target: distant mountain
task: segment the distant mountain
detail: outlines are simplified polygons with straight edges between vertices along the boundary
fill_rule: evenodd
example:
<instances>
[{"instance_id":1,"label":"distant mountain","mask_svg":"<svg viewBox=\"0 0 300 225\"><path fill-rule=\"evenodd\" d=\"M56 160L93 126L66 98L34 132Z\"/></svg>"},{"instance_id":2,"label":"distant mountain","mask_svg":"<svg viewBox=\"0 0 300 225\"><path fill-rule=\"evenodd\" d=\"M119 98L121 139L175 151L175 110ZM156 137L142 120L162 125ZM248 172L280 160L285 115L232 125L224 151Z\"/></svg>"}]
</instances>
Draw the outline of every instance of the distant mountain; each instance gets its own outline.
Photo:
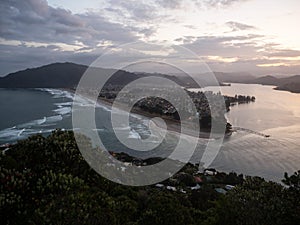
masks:
<instances>
[{"instance_id":1,"label":"distant mountain","mask_svg":"<svg viewBox=\"0 0 300 225\"><path fill-rule=\"evenodd\" d=\"M290 77L284 78L279 79L284 83L289 83L293 82L296 83L300 83L300 75L295 75Z\"/></svg>"},{"instance_id":2,"label":"distant mountain","mask_svg":"<svg viewBox=\"0 0 300 225\"><path fill-rule=\"evenodd\" d=\"M192 77L189 76L185 74L178 74L170 75L159 73L142 73L140 72L135 74L142 76L156 76L165 78L169 79L173 81L181 86L188 88L199 88L199 86ZM201 87L207 86L213 83L210 83L205 80L202 80L204 81L199 83L201 83Z\"/></svg>"},{"instance_id":3,"label":"distant mountain","mask_svg":"<svg viewBox=\"0 0 300 225\"><path fill-rule=\"evenodd\" d=\"M42 88L44 87L51 88L55 88L72 87L78 83L82 75L86 70L87 66L70 63L56 63L36 68L23 70L18 72L12 73L0 79L0 87L4 88L33 88L38 87Z\"/></svg>"},{"instance_id":4,"label":"distant mountain","mask_svg":"<svg viewBox=\"0 0 300 225\"><path fill-rule=\"evenodd\" d=\"M36 68L28 69L21 71L9 74L7 76L0 78L0 88L72 88L77 86L82 76L88 68L87 66L67 62L65 63L57 63L51 64ZM178 77L170 75L155 73L151 74L147 73L132 73L127 71L121 70L98 68L90 68L90 74L97 76L101 76L101 74L108 73L113 75L107 82L107 84L115 85L119 85L123 86L139 78L152 75L153 76L164 77L173 81L182 86L189 87L195 87L195 85L190 77Z\"/></svg>"},{"instance_id":5,"label":"distant mountain","mask_svg":"<svg viewBox=\"0 0 300 225\"><path fill-rule=\"evenodd\" d=\"M281 80L273 76L269 75L267 76L265 76L253 79L250 79L244 82L247 83L259 84L266 85L275 85L275 86L279 85L280 81Z\"/></svg>"},{"instance_id":6,"label":"distant mountain","mask_svg":"<svg viewBox=\"0 0 300 225\"><path fill-rule=\"evenodd\" d=\"M234 73L215 72L214 72L215 76L220 83L244 83L246 81L251 80L256 78L256 77L249 73L244 72Z\"/></svg>"},{"instance_id":7,"label":"distant mountain","mask_svg":"<svg viewBox=\"0 0 300 225\"><path fill-rule=\"evenodd\" d=\"M8 74L7 76L0 78L0 87L5 88L68 88L72 88L77 86L82 76L88 67L84 65L80 65L72 63L55 63L32 69L28 69L14 73ZM137 78L136 74L131 73L121 70L117 71L112 69L93 68L96 73L100 75L103 73L112 73L116 72L112 78L109 81L110 84L115 84L120 85L125 84L129 81L133 80Z\"/></svg>"},{"instance_id":8,"label":"distant mountain","mask_svg":"<svg viewBox=\"0 0 300 225\"><path fill-rule=\"evenodd\" d=\"M171 74L177 77L179 79L191 82L192 78L190 77L196 77L200 81L202 86L206 86L215 85L216 81L215 83L216 79L220 84L225 83L242 83L249 80L251 80L257 78L249 73L243 72L234 73L216 72L209 72L207 73L191 74L188 76L185 74L181 73Z\"/></svg>"},{"instance_id":9,"label":"distant mountain","mask_svg":"<svg viewBox=\"0 0 300 225\"><path fill-rule=\"evenodd\" d=\"M201 79L200 80L202 85L205 86L209 86L213 84L215 84L215 79L216 78L219 83L219 84L226 83L243 83L269 85L278 86L274 89L279 90L284 90L296 93L300 93L300 75L290 76L292 77L278 78L270 75L261 77L256 77L248 73L232 73L214 72L215 77L215 78L214 78L213 77L211 73L206 73L195 75L196 76ZM177 77L180 79L184 79L182 75Z\"/></svg>"},{"instance_id":10,"label":"distant mountain","mask_svg":"<svg viewBox=\"0 0 300 225\"><path fill-rule=\"evenodd\" d=\"M300 75L297 75L285 78L277 78L273 76L267 75L269 76L266 76L250 80L249 80L244 83L249 83L267 85L271 85L278 86L274 89L279 90L283 90L292 92L296 93L300 93Z\"/></svg>"},{"instance_id":11,"label":"distant mountain","mask_svg":"<svg viewBox=\"0 0 300 225\"><path fill-rule=\"evenodd\" d=\"M300 93L300 75L296 75L294 76L280 79L281 81L281 83L274 89L279 90L284 90L289 91L295 93Z\"/></svg>"}]
</instances>

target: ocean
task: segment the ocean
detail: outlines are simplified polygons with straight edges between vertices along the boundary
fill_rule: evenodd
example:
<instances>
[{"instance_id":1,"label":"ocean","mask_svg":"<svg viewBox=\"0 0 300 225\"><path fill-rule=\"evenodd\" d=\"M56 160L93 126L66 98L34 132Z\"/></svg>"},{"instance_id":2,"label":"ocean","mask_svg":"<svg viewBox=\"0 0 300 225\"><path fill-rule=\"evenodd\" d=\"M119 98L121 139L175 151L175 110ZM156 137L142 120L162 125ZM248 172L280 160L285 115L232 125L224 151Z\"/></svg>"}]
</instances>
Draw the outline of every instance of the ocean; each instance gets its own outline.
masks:
<instances>
[{"instance_id":1,"label":"ocean","mask_svg":"<svg viewBox=\"0 0 300 225\"><path fill-rule=\"evenodd\" d=\"M70 129L71 127L70 120L72 100L72 96L69 92L52 89L0 89L0 100L1 110L0 115L1 119L0 128L0 143L12 143L25 138L33 134L40 133L46 135L56 128L61 128Z\"/></svg>"}]
</instances>

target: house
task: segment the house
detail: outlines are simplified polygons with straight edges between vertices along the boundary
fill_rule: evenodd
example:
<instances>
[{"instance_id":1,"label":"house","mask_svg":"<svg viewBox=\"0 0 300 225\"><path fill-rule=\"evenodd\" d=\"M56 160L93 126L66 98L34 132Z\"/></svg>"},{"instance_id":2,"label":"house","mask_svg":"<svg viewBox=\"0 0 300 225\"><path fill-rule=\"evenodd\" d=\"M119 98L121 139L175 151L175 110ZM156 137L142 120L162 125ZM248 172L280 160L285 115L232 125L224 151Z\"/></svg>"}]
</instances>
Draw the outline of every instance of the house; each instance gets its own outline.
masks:
<instances>
[{"instance_id":1,"label":"house","mask_svg":"<svg viewBox=\"0 0 300 225\"><path fill-rule=\"evenodd\" d=\"M215 188L215 191L222 194L226 194L228 192L222 188Z\"/></svg>"},{"instance_id":2,"label":"house","mask_svg":"<svg viewBox=\"0 0 300 225\"><path fill-rule=\"evenodd\" d=\"M197 190L201 188L201 187L198 183L196 186L192 187L191 186L191 190Z\"/></svg>"},{"instance_id":3,"label":"house","mask_svg":"<svg viewBox=\"0 0 300 225\"><path fill-rule=\"evenodd\" d=\"M181 189L180 188L180 192L186 194L187 192L185 190Z\"/></svg>"},{"instance_id":4,"label":"house","mask_svg":"<svg viewBox=\"0 0 300 225\"><path fill-rule=\"evenodd\" d=\"M217 174L217 171L216 170L212 168L213 169L205 169L204 171L204 175L207 176L208 175L209 176L213 176Z\"/></svg>"},{"instance_id":5,"label":"house","mask_svg":"<svg viewBox=\"0 0 300 225\"><path fill-rule=\"evenodd\" d=\"M203 182L202 178L198 176L194 176L195 182L198 183L202 183Z\"/></svg>"},{"instance_id":6,"label":"house","mask_svg":"<svg viewBox=\"0 0 300 225\"><path fill-rule=\"evenodd\" d=\"M236 186L230 185L225 185L225 189L227 190L231 190Z\"/></svg>"},{"instance_id":7,"label":"house","mask_svg":"<svg viewBox=\"0 0 300 225\"><path fill-rule=\"evenodd\" d=\"M176 191L176 187L169 186L166 187L167 189L168 190Z\"/></svg>"},{"instance_id":8,"label":"house","mask_svg":"<svg viewBox=\"0 0 300 225\"><path fill-rule=\"evenodd\" d=\"M155 187L162 188L165 186L162 184L156 184Z\"/></svg>"}]
</instances>

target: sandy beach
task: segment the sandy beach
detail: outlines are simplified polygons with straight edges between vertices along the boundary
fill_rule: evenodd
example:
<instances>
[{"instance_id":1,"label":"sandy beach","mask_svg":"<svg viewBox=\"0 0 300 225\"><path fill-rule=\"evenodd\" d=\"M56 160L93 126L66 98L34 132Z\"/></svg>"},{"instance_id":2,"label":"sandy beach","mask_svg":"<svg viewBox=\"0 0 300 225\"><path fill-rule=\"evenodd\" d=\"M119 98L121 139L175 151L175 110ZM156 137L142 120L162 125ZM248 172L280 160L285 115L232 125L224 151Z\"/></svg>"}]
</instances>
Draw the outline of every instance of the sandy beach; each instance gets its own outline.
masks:
<instances>
[{"instance_id":1,"label":"sandy beach","mask_svg":"<svg viewBox=\"0 0 300 225\"><path fill-rule=\"evenodd\" d=\"M130 110L130 113L138 115L143 116L149 119L156 118L158 117L164 120L165 124L162 123L158 120L151 120L158 128L163 129L165 128L166 123L168 132L171 132L176 135L180 135L182 133L181 126L181 122L177 120L170 118L170 117L152 113L147 112L135 107ZM207 139L214 138L219 138L223 135L219 134L211 134L209 130L207 129L203 129L197 133L193 129L189 129L189 127L193 125L191 124L185 124L185 130L184 134L188 136L199 138ZM99 97L97 101L98 104L107 106L110 108L112 107L114 100L112 99L101 98ZM125 104L117 103L119 104L114 103L114 107L116 107L121 110L128 111L128 106ZM91 99L91 96L88 95L88 93L84 94L80 93L86 98ZM63 89L74 94L76 92L72 89Z\"/></svg>"},{"instance_id":2,"label":"sandy beach","mask_svg":"<svg viewBox=\"0 0 300 225\"><path fill-rule=\"evenodd\" d=\"M157 117L163 119L167 126L167 130L176 134L179 135L181 134L181 124L180 122L169 117L156 114L151 114L153 113L146 112L136 107L132 108L130 112L134 114L140 115L148 118L149 119ZM187 129L188 125L186 125L185 128L185 135L191 136L194 137L204 138L206 139L210 138L210 132L199 132L197 136L195 133L197 133L192 129ZM108 99L102 98L98 98L98 103L101 104L111 107L112 107L113 101ZM152 120L153 123L158 127L162 129L164 129L164 124L160 123L160 121L158 120ZM119 103L118 104L114 104L115 107L122 110L127 110L127 106Z\"/></svg>"}]
</instances>

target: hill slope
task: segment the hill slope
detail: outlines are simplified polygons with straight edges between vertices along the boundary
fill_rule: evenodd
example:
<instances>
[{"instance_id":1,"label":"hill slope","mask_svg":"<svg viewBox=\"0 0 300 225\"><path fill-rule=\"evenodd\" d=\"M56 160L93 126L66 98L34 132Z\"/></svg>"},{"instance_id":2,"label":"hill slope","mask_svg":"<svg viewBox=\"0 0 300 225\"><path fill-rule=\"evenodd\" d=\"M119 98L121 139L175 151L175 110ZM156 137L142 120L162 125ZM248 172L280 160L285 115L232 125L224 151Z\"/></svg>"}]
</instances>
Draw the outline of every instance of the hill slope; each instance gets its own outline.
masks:
<instances>
[{"instance_id":1,"label":"hill slope","mask_svg":"<svg viewBox=\"0 0 300 225\"><path fill-rule=\"evenodd\" d=\"M0 88L72 88L77 86L81 78L84 73L88 68L87 66L66 62L68 63L57 63L51 64L36 68L28 69L21 71L9 74L7 76L0 78ZM142 77L149 76L154 76L163 77L171 80L182 86L189 87L194 87L195 85L189 77L178 77L171 75L162 74L156 73L151 74L143 73L132 73L127 71L121 70L110 69L96 68L90 68L91 74L96 74L96 76L106 73L113 74L113 76L108 80L107 84L116 85L125 85L132 81Z\"/></svg>"},{"instance_id":2,"label":"hill slope","mask_svg":"<svg viewBox=\"0 0 300 225\"><path fill-rule=\"evenodd\" d=\"M72 87L78 83L82 75L86 70L87 66L70 63L56 63L44 66L38 68L28 69L10 74L0 79L0 87L11 88L27 88L44 87L51 88L55 87L57 88L68 87Z\"/></svg>"},{"instance_id":3,"label":"hill slope","mask_svg":"<svg viewBox=\"0 0 300 225\"><path fill-rule=\"evenodd\" d=\"M250 80L249 80L245 83L253 83L257 84L270 85L275 85L275 86L279 85L280 81L281 80L273 76L269 75L267 76L265 76Z\"/></svg>"},{"instance_id":4,"label":"hill slope","mask_svg":"<svg viewBox=\"0 0 300 225\"><path fill-rule=\"evenodd\" d=\"M291 77L286 78L282 78L281 80L281 84L279 84L277 88L274 89L279 90L284 90L289 91L295 93L300 93L300 75L296 75Z\"/></svg>"},{"instance_id":5,"label":"hill slope","mask_svg":"<svg viewBox=\"0 0 300 225\"><path fill-rule=\"evenodd\" d=\"M71 88L77 86L82 76L88 67L84 65L80 65L72 63L55 63L32 69L28 69L14 73L12 73L0 79L0 87L5 88L67 88ZM135 74L120 70L118 71L110 69L95 68L96 74L107 73L112 73L116 72L112 78L109 81L110 84L120 85L125 84L129 81L136 79L138 76Z\"/></svg>"},{"instance_id":6,"label":"hill slope","mask_svg":"<svg viewBox=\"0 0 300 225\"><path fill-rule=\"evenodd\" d=\"M246 83L250 83L266 85L271 85L278 86L274 89L279 90L284 90L296 93L300 93L300 75L296 75L294 76L293 76L285 78L277 78L273 76L266 76L262 77L247 81Z\"/></svg>"}]
</instances>

